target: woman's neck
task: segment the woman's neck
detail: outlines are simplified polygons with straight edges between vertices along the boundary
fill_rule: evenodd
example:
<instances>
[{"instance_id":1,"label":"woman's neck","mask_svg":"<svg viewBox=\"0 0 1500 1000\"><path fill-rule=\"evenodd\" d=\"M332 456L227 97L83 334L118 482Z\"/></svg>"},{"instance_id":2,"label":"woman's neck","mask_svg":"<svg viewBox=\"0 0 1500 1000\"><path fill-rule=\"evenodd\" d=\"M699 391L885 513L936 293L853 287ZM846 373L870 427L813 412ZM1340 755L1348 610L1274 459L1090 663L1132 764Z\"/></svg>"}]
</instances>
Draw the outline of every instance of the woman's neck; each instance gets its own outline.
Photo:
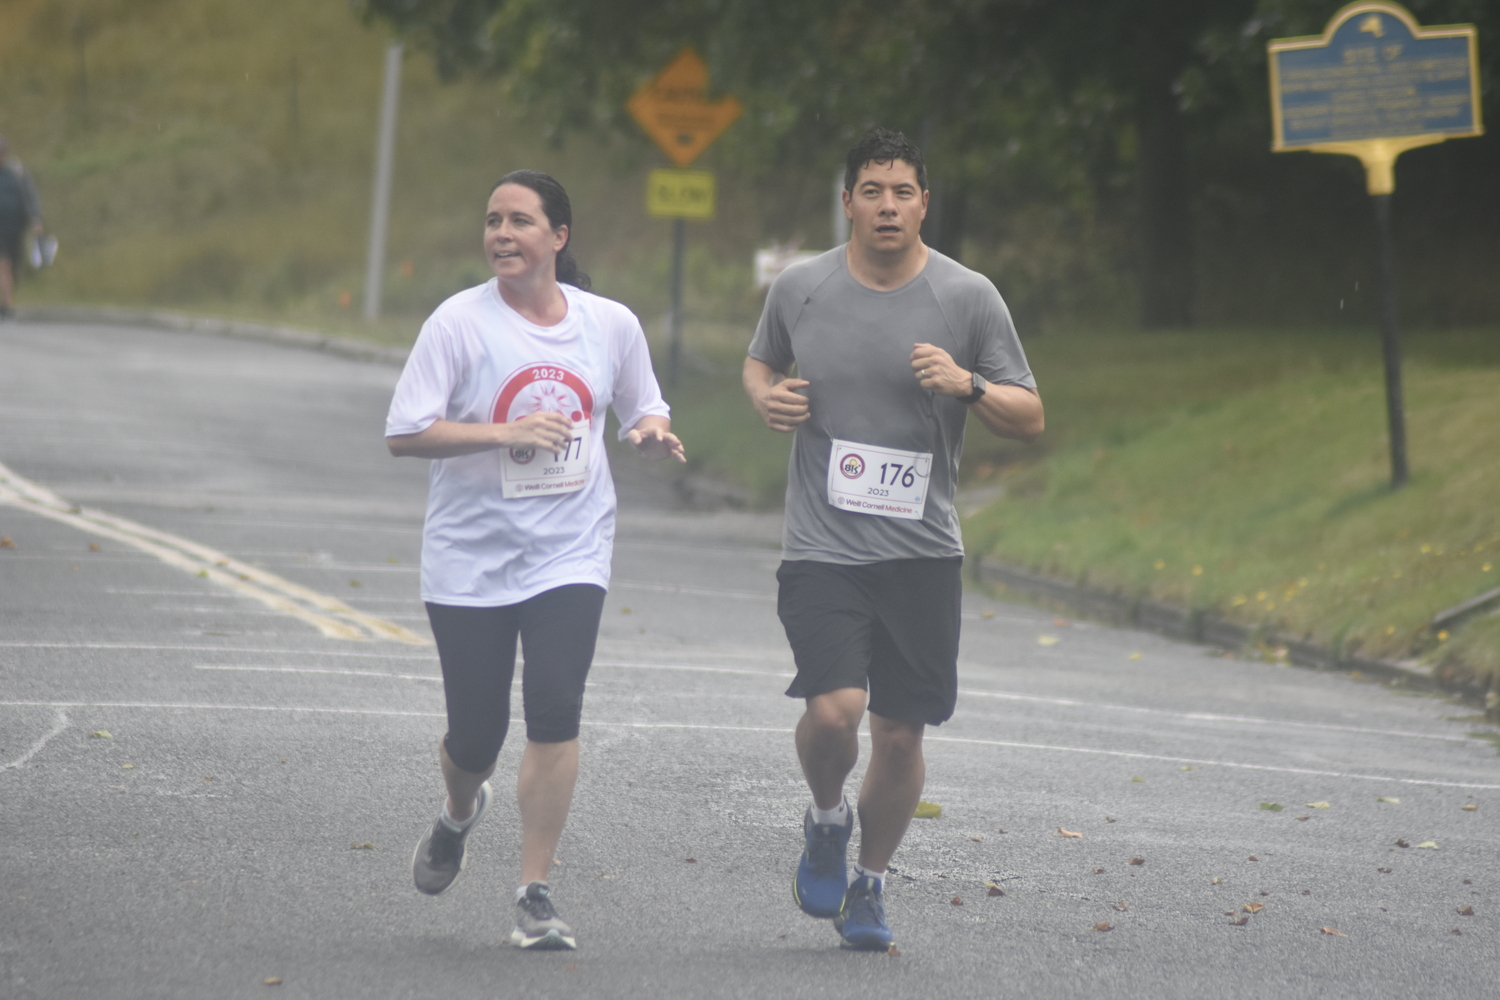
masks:
<instances>
[{"instance_id":1,"label":"woman's neck","mask_svg":"<svg viewBox=\"0 0 1500 1000\"><path fill-rule=\"evenodd\" d=\"M550 327L562 322L567 314L567 301L553 273L526 279L497 279L498 290L503 300L525 319L539 326Z\"/></svg>"}]
</instances>

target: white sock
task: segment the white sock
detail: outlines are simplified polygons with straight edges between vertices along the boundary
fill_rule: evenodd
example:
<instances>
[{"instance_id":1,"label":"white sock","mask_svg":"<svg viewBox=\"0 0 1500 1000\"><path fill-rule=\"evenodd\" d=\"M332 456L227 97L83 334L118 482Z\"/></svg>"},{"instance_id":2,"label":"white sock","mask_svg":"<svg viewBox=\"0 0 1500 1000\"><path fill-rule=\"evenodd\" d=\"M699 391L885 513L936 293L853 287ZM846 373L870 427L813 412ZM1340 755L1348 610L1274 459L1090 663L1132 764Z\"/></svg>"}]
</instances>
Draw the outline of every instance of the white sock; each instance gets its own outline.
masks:
<instances>
[{"instance_id":1,"label":"white sock","mask_svg":"<svg viewBox=\"0 0 1500 1000\"><path fill-rule=\"evenodd\" d=\"M839 805L833 809L825 810L819 808L815 801L811 807L811 815L813 823L817 825L844 825L849 811L849 807L846 799L841 799Z\"/></svg>"},{"instance_id":2,"label":"white sock","mask_svg":"<svg viewBox=\"0 0 1500 1000\"><path fill-rule=\"evenodd\" d=\"M453 819L448 811L446 799L443 807L440 818L444 825L454 832L463 832L474 822L478 815L478 799L476 795L474 812L466 819L462 821Z\"/></svg>"},{"instance_id":3,"label":"white sock","mask_svg":"<svg viewBox=\"0 0 1500 1000\"><path fill-rule=\"evenodd\" d=\"M883 891L883 879L887 871L868 869L856 863L849 867L848 881L851 886L856 879L864 877L874 878L876 884L876 891Z\"/></svg>"}]
</instances>

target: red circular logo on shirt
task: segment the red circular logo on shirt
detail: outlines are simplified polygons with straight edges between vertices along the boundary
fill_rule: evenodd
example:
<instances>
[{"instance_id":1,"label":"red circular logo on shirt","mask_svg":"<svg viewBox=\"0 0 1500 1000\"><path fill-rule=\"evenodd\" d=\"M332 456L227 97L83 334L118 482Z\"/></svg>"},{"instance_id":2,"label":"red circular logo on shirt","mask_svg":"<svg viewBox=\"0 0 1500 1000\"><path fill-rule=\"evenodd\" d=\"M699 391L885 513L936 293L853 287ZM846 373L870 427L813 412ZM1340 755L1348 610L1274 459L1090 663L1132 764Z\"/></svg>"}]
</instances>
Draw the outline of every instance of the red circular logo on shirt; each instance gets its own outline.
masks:
<instances>
[{"instance_id":1,"label":"red circular logo on shirt","mask_svg":"<svg viewBox=\"0 0 1500 1000\"><path fill-rule=\"evenodd\" d=\"M594 407L594 396L586 380L579 374L563 366L554 364L529 364L514 372L503 381L492 412L492 423L509 423L533 413L555 412L568 416L574 423L590 420Z\"/></svg>"},{"instance_id":2,"label":"red circular logo on shirt","mask_svg":"<svg viewBox=\"0 0 1500 1000\"><path fill-rule=\"evenodd\" d=\"M840 471L847 479L857 479L862 475L865 469L865 460L856 453L848 453L842 459L839 466Z\"/></svg>"}]
</instances>

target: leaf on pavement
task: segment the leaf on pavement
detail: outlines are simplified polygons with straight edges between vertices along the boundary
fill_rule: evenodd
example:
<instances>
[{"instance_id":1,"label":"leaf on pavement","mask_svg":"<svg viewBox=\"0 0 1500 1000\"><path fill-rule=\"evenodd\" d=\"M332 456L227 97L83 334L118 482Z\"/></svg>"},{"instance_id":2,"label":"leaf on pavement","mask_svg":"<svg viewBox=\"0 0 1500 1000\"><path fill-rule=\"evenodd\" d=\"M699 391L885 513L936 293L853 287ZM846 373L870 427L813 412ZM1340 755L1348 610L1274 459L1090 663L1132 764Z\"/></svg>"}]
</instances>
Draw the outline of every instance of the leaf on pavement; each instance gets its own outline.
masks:
<instances>
[{"instance_id":1,"label":"leaf on pavement","mask_svg":"<svg viewBox=\"0 0 1500 1000\"><path fill-rule=\"evenodd\" d=\"M349 582L349 586L354 588L358 588L362 587L362 582L356 579L350 579ZM247 579L247 577L242 577L242 579Z\"/></svg>"},{"instance_id":2,"label":"leaf on pavement","mask_svg":"<svg viewBox=\"0 0 1500 1000\"><path fill-rule=\"evenodd\" d=\"M972 842L983 842L984 837L980 835L976 835L969 838Z\"/></svg>"},{"instance_id":3,"label":"leaf on pavement","mask_svg":"<svg viewBox=\"0 0 1500 1000\"><path fill-rule=\"evenodd\" d=\"M1382 797L1377 797L1377 802L1383 803L1398 804L1401 802L1400 798L1380 796Z\"/></svg>"},{"instance_id":4,"label":"leaf on pavement","mask_svg":"<svg viewBox=\"0 0 1500 1000\"><path fill-rule=\"evenodd\" d=\"M894 944L891 944L886 953L891 957L900 957L901 953Z\"/></svg>"},{"instance_id":5,"label":"leaf on pavement","mask_svg":"<svg viewBox=\"0 0 1500 1000\"><path fill-rule=\"evenodd\" d=\"M992 897L1001 897L1005 895L1005 892L997 885L993 883L987 883L987 896Z\"/></svg>"},{"instance_id":6,"label":"leaf on pavement","mask_svg":"<svg viewBox=\"0 0 1500 1000\"><path fill-rule=\"evenodd\" d=\"M1474 916L1475 912L1472 905L1468 905L1457 909L1457 914L1464 916Z\"/></svg>"},{"instance_id":7,"label":"leaf on pavement","mask_svg":"<svg viewBox=\"0 0 1500 1000\"><path fill-rule=\"evenodd\" d=\"M1398 838L1395 842L1395 846L1402 848L1408 848L1412 845L1403 838Z\"/></svg>"},{"instance_id":8,"label":"leaf on pavement","mask_svg":"<svg viewBox=\"0 0 1500 1000\"><path fill-rule=\"evenodd\" d=\"M1284 808L1281 804L1272 802L1263 802L1258 806L1261 810L1277 812L1283 811Z\"/></svg>"},{"instance_id":9,"label":"leaf on pavement","mask_svg":"<svg viewBox=\"0 0 1500 1000\"><path fill-rule=\"evenodd\" d=\"M1419 848L1440 849L1438 843L1434 841L1427 841L1415 845Z\"/></svg>"},{"instance_id":10,"label":"leaf on pavement","mask_svg":"<svg viewBox=\"0 0 1500 1000\"><path fill-rule=\"evenodd\" d=\"M1145 859L1140 857L1133 857L1128 862L1129 865L1136 866L1145 865Z\"/></svg>"},{"instance_id":11,"label":"leaf on pavement","mask_svg":"<svg viewBox=\"0 0 1500 1000\"><path fill-rule=\"evenodd\" d=\"M992 610L988 610L980 613L980 617L983 619L990 619L995 618L996 612Z\"/></svg>"},{"instance_id":12,"label":"leaf on pavement","mask_svg":"<svg viewBox=\"0 0 1500 1000\"><path fill-rule=\"evenodd\" d=\"M686 858L684 863L690 864L694 864L698 863L696 858L690 857Z\"/></svg>"},{"instance_id":13,"label":"leaf on pavement","mask_svg":"<svg viewBox=\"0 0 1500 1000\"><path fill-rule=\"evenodd\" d=\"M96 543L90 543L88 547L89 551L96 552L101 552L103 547Z\"/></svg>"},{"instance_id":14,"label":"leaf on pavement","mask_svg":"<svg viewBox=\"0 0 1500 1000\"><path fill-rule=\"evenodd\" d=\"M1392 872L1392 868L1382 867L1377 867L1377 872L1384 874L1388 874Z\"/></svg>"},{"instance_id":15,"label":"leaf on pavement","mask_svg":"<svg viewBox=\"0 0 1500 1000\"><path fill-rule=\"evenodd\" d=\"M1308 821L1311 816L1305 815L1294 817L1298 821Z\"/></svg>"},{"instance_id":16,"label":"leaf on pavement","mask_svg":"<svg viewBox=\"0 0 1500 1000\"><path fill-rule=\"evenodd\" d=\"M1309 802L1304 804L1308 807L1322 809L1326 809L1330 808L1330 803L1326 801L1320 801L1318 802Z\"/></svg>"},{"instance_id":17,"label":"leaf on pavement","mask_svg":"<svg viewBox=\"0 0 1500 1000\"><path fill-rule=\"evenodd\" d=\"M1144 779L1143 779L1138 776L1132 776L1131 781L1138 783L1144 783Z\"/></svg>"},{"instance_id":18,"label":"leaf on pavement","mask_svg":"<svg viewBox=\"0 0 1500 1000\"><path fill-rule=\"evenodd\" d=\"M1109 922L1105 921L1100 921L1094 925L1093 929L1100 932L1111 931L1113 928Z\"/></svg>"},{"instance_id":19,"label":"leaf on pavement","mask_svg":"<svg viewBox=\"0 0 1500 1000\"><path fill-rule=\"evenodd\" d=\"M1247 860L1253 862L1257 862L1260 860L1258 856L1250 855Z\"/></svg>"},{"instance_id":20,"label":"leaf on pavement","mask_svg":"<svg viewBox=\"0 0 1500 1000\"><path fill-rule=\"evenodd\" d=\"M1242 909L1247 913L1253 914L1258 913L1265 909L1264 905L1257 902L1251 902L1243 905Z\"/></svg>"},{"instance_id":21,"label":"leaf on pavement","mask_svg":"<svg viewBox=\"0 0 1500 1000\"><path fill-rule=\"evenodd\" d=\"M940 818L942 810L941 805L921 800L920 800L914 812L914 818Z\"/></svg>"},{"instance_id":22,"label":"leaf on pavement","mask_svg":"<svg viewBox=\"0 0 1500 1000\"><path fill-rule=\"evenodd\" d=\"M962 906L963 902L962 898L958 896L955 896L950 899L950 904L954 906Z\"/></svg>"},{"instance_id":23,"label":"leaf on pavement","mask_svg":"<svg viewBox=\"0 0 1500 1000\"><path fill-rule=\"evenodd\" d=\"M1132 661L1137 661L1143 659L1143 654L1140 652L1132 652L1127 658Z\"/></svg>"},{"instance_id":24,"label":"leaf on pavement","mask_svg":"<svg viewBox=\"0 0 1500 1000\"><path fill-rule=\"evenodd\" d=\"M1231 918L1228 922L1231 926L1244 926L1248 924L1249 920L1249 915L1239 915L1241 916Z\"/></svg>"},{"instance_id":25,"label":"leaf on pavement","mask_svg":"<svg viewBox=\"0 0 1500 1000\"><path fill-rule=\"evenodd\" d=\"M135 769L136 765L129 763L124 763L119 766L123 769Z\"/></svg>"},{"instance_id":26,"label":"leaf on pavement","mask_svg":"<svg viewBox=\"0 0 1500 1000\"><path fill-rule=\"evenodd\" d=\"M94 738L109 739L113 738L112 734L106 730L99 730L89 733L90 738Z\"/></svg>"},{"instance_id":27,"label":"leaf on pavement","mask_svg":"<svg viewBox=\"0 0 1500 1000\"><path fill-rule=\"evenodd\" d=\"M1128 911L1128 905L1126 901L1121 900L1111 905L1117 911L1124 912Z\"/></svg>"},{"instance_id":28,"label":"leaf on pavement","mask_svg":"<svg viewBox=\"0 0 1500 1000\"><path fill-rule=\"evenodd\" d=\"M9 536L0 537L0 548L13 549L17 548L16 544Z\"/></svg>"},{"instance_id":29,"label":"leaf on pavement","mask_svg":"<svg viewBox=\"0 0 1500 1000\"><path fill-rule=\"evenodd\" d=\"M1042 646L1052 646L1058 644L1060 641L1059 637L1047 635L1039 635L1037 638L1037 643Z\"/></svg>"},{"instance_id":30,"label":"leaf on pavement","mask_svg":"<svg viewBox=\"0 0 1500 1000\"><path fill-rule=\"evenodd\" d=\"M1112 823L1116 822L1116 818L1106 815L1104 819L1106 823Z\"/></svg>"},{"instance_id":31,"label":"leaf on pavement","mask_svg":"<svg viewBox=\"0 0 1500 1000\"><path fill-rule=\"evenodd\" d=\"M1057 830L1057 834L1066 838L1082 838L1083 834L1079 832L1075 832L1059 827Z\"/></svg>"},{"instance_id":32,"label":"leaf on pavement","mask_svg":"<svg viewBox=\"0 0 1500 1000\"><path fill-rule=\"evenodd\" d=\"M996 832L1000 834L1005 834L1008 832L1003 828L996 828Z\"/></svg>"},{"instance_id":33,"label":"leaf on pavement","mask_svg":"<svg viewBox=\"0 0 1500 1000\"><path fill-rule=\"evenodd\" d=\"M1215 877L1211 879L1211 884L1221 884L1221 877Z\"/></svg>"},{"instance_id":34,"label":"leaf on pavement","mask_svg":"<svg viewBox=\"0 0 1500 1000\"><path fill-rule=\"evenodd\" d=\"M1462 936L1462 931L1458 929L1454 929L1450 931L1450 935L1457 936Z\"/></svg>"},{"instance_id":35,"label":"leaf on pavement","mask_svg":"<svg viewBox=\"0 0 1500 1000\"><path fill-rule=\"evenodd\" d=\"M268 977L262 980L262 985L267 986L279 986L283 984L282 978L278 977Z\"/></svg>"},{"instance_id":36,"label":"leaf on pavement","mask_svg":"<svg viewBox=\"0 0 1500 1000\"><path fill-rule=\"evenodd\" d=\"M375 845L368 842L364 843L350 842L350 850L375 850Z\"/></svg>"},{"instance_id":37,"label":"leaf on pavement","mask_svg":"<svg viewBox=\"0 0 1500 1000\"><path fill-rule=\"evenodd\" d=\"M1325 935L1347 937L1347 935L1331 927L1324 926L1320 928L1320 932Z\"/></svg>"},{"instance_id":38,"label":"leaf on pavement","mask_svg":"<svg viewBox=\"0 0 1500 1000\"><path fill-rule=\"evenodd\" d=\"M1477 811L1478 805L1473 803L1462 805L1461 809L1464 811Z\"/></svg>"}]
</instances>

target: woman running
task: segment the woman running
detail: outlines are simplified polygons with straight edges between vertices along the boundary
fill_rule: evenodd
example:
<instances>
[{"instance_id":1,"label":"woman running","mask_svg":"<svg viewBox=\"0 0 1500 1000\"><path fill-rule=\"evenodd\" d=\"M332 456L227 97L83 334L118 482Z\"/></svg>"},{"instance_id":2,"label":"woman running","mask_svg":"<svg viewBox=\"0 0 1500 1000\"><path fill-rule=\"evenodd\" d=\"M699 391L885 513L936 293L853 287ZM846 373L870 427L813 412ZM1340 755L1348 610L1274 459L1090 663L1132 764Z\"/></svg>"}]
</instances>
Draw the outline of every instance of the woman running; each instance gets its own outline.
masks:
<instances>
[{"instance_id":1,"label":"woman running","mask_svg":"<svg viewBox=\"0 0 1500 1000\"><path fill-rule=\"evenodd\" d=\"M606 407L613 407L626 439L645 457L686 460L655 379L641 324L625 306L595 295L568 250L572 207L558 181L539 171L521 170L502 177L487 201L483 245L494 279L444 301L424 325L395 390L385 429L391 454L433 459L421 563L421 587L441 662L449 727L438 748L447 797L440 815L416 847L413 864L416 888L433 896L450 887L465 865L465 841L491 802L490 778L508 727L517 638L524 652L523 692L527 742L516 783L522 835L517 925L510 938L520 948L576 948L573 930L556 915L547 879L572 798L578 769L580 714L609 576L616 502L603 439Z\"/></svg>"}]
</instances>

